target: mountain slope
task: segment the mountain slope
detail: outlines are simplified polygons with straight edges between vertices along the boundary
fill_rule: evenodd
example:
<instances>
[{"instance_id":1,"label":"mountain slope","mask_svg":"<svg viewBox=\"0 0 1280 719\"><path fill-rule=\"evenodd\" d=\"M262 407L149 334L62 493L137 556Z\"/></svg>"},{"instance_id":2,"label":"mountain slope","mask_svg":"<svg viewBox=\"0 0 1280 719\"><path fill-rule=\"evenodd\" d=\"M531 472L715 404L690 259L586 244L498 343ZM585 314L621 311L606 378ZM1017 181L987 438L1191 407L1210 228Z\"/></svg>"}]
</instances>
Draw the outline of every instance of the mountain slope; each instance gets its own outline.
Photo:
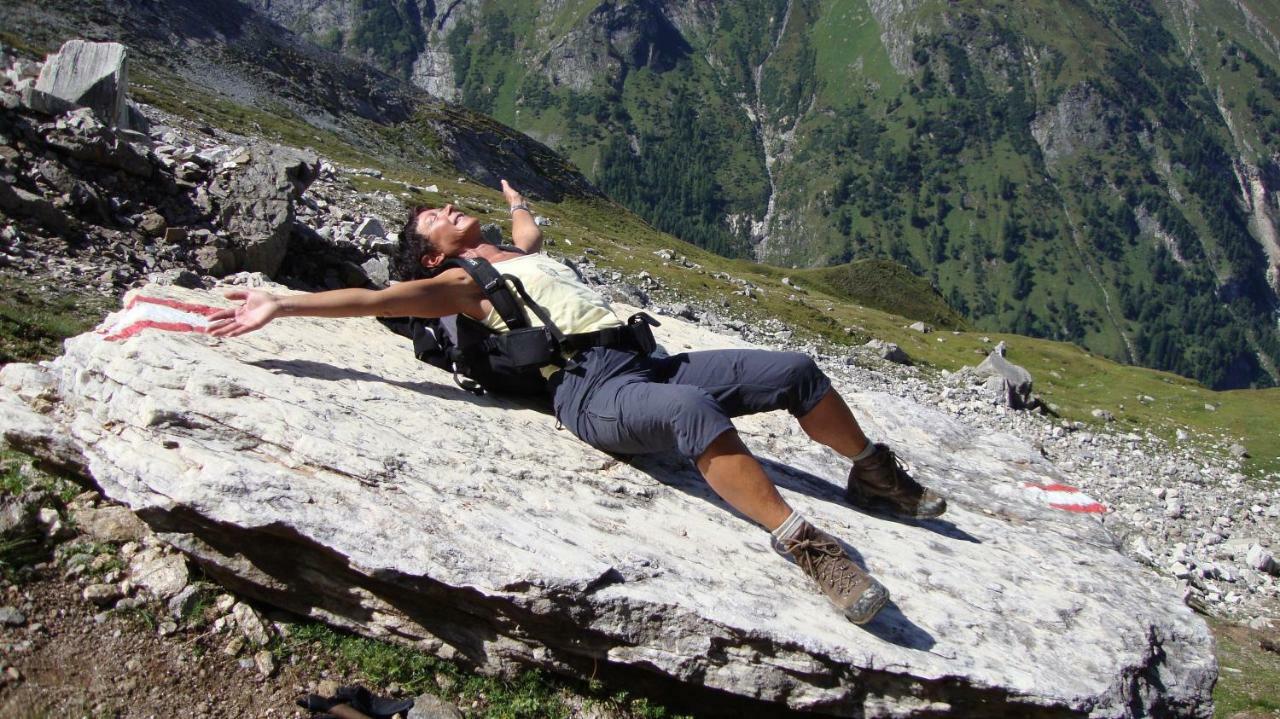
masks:
<instances>
[{"instance_id":1,"label":"mountain slope","mask_svg":"<svg viewBox=\"0 0 1280 719\"><path fill-rule=\"evenodd\" d=\"M685 0L550 4L469 0L441 4L387 0L257 0L257 5L305 35L499 118L565 152L605 190L661 228L717 252L783 264L823 265L870 257L894 258L927 278L976 326L1068 340L1115 358L1174 371L1222 388L1274 383L1280 344L1275 322L1280 260L1275 188L1280 186L1280 59L1276 0L1026 2L911 0L754 0L712 5Z\"/></svg>"}]
</instances>

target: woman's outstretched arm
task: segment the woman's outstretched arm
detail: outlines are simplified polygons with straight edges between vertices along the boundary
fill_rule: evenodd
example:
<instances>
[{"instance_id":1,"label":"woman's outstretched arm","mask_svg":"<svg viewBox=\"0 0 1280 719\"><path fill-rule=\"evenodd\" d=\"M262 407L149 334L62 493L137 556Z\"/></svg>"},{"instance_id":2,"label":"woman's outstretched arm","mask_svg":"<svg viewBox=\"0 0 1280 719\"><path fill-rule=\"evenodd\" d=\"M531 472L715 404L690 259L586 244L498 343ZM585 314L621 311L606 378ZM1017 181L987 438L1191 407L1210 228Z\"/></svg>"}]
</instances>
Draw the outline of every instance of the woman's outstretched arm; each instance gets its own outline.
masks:
<instances>
[{"instance_id":1,"label":"woman's outstretched arm","mask_svg":"<svg viewBox=\"0 0 1280 719\"><path fill-rule=\"evenodd\" d=\"M278 296L262 290L230 289L223 292L227 299L241 302L238 306L223 310L211 316L207 334L220 337L233 337L258 329L279 317L296 316L330 317L393 316L439 317L459 313L482 316L483 291L462 269L454 268L431 279L400 283L381 290L353 288L307 294Z\"/></svg>"}]
</instances>

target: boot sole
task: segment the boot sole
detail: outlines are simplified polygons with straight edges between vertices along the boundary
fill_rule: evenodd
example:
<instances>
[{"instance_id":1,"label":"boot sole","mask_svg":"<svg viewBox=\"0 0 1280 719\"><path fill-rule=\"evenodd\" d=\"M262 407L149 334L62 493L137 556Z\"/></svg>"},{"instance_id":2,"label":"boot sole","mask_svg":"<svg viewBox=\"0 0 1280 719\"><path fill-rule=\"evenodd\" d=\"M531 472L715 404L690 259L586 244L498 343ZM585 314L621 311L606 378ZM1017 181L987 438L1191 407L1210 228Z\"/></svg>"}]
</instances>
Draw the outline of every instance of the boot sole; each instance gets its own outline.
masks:
<instances>
[{"instance_id":1,"label":"boot sole","mask_svg":"<svg viewBox=\"0 0 1280 719\"><path fill-rule=\"evenodd\" d=\"M888 499L866 494L851 484L846 488L845 499L850 505L873 513L901 518L916 519L932 519L943 515L947 511L945 502L938 511L924 512L910 512L902 510L897 504Z\"/></svg>"},{"instance_id":2,"label":"boot sole","mask_svg":"<svg viewBox=\"0 0 1280 719\"><path fill-rule=\"evenodd\" d=\"M887 589L876 582L854 605L843 610L844 616L851 622L858 625L869 623L888 602L890 597Z\"/></svg>"}]
</instances>

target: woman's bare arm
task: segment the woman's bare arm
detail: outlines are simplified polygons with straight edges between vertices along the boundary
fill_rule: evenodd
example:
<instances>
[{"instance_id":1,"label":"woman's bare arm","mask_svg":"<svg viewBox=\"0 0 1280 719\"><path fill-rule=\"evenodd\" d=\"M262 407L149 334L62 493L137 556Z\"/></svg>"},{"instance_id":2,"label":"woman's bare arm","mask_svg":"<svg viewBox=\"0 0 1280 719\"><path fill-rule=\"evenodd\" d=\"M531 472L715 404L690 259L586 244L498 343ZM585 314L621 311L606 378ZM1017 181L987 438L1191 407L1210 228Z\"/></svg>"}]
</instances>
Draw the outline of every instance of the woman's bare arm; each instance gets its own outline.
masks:
<instances>
[{"instance_id":1,"label":"woman's bare arm","mask_svg":"<svg viewBox=\"0 0 1280 719\"><path fill-rule=\"evenodd\" d=\"M504 197L511 207L521 206L523 209L512 209L512 242L524 252L532 254L540 251L542 243L542 233L534 218L532 211L527 209L523 196L504 179L501 184Z\"/></svg>"},{"instance_id":2,"label":"woman's bare arm","mask_svg":"<svg viewBox=\"0 0 1280 719\"><path fill-rule=\"evenodd\" d=\"M402 316L435 317L464 313L478 316L482 314L483 291L462 269L454 268L430 279L401 283L382 290L371 290L354 288L299 295L279 296L260 290L232 289L223 292L226 299L243 301L236 307L223 310L211 316L207 334L222 337L233 337L258 329L277 318L291 316L336 317L379 316Z\"/></svg>"}]
</instances>

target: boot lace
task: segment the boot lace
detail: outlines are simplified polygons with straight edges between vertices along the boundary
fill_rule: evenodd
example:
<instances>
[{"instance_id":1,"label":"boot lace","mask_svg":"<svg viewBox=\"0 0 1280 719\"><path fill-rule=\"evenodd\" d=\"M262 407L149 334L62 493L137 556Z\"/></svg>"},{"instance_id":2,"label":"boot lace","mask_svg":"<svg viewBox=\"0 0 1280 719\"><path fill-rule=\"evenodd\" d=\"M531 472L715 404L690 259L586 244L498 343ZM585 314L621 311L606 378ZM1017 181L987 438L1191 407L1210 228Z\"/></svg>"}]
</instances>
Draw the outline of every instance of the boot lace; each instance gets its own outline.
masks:
<instances>
[{"instance_id":1,"label":"boot lace","mask_svg":"<svg viewBox=\"0 0 1280 719\"><path fill-rule=\"evenodd\" d=\"M848 560L839 544L831 536L811 535L800 538L779 541L780 548L795 557L797 563L805 573L812 577L823 587L829 587L840 595L846 595L852 592L862 574L850 559Z\"/></svg>"}]
</instances>

